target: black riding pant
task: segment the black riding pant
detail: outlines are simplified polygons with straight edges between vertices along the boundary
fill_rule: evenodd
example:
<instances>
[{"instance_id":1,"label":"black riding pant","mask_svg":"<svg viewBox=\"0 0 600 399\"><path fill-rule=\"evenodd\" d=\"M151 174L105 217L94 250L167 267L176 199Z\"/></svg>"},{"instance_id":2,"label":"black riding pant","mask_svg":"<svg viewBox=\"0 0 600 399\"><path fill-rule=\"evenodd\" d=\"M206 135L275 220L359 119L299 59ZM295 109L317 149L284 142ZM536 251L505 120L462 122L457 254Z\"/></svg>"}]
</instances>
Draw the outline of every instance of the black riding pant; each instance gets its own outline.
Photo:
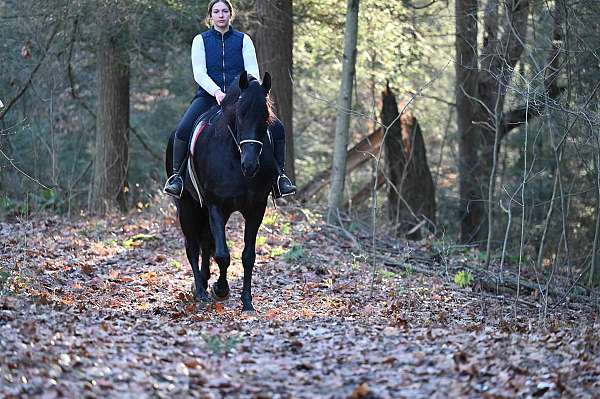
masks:
<instances>
[{"instance_id":1,"label":"black riding pant","mask_svg":"<svg viewBox=\"0 0 600 399\"><path fill-rule=\"evenodd\" d=\"M190 137L195 123L199 116L206 112L213 106L217 104L215 97L196 97L191 103L176 129L176 137L181 140L189 142Z\"/></svg>"},{"instance_id":2,"label":"black riding pant","mask_svg":"<svg viewBox=\"0 0 600 399\"><path fill-rule=\"evenodd\" d=\"M282 123L278 118L274 118L273 122L269 124L268 128L274 141L284 141L285 139L285 134L284 127Z\"/></svg>"},{"instance_id":3,"label":"black riding pant","mask_svg":"<svg viewBox=\"0 0 600 399\"><path fill-rule=\"evenodd\" d=\"M273 122L270 123L268 127L270 133L273 141L274 154L277 164L279 171L277 172L282 173L285 166L285 134L284 127L280 120L276 118L274 118Z\"/></svg>"}]
</instances>

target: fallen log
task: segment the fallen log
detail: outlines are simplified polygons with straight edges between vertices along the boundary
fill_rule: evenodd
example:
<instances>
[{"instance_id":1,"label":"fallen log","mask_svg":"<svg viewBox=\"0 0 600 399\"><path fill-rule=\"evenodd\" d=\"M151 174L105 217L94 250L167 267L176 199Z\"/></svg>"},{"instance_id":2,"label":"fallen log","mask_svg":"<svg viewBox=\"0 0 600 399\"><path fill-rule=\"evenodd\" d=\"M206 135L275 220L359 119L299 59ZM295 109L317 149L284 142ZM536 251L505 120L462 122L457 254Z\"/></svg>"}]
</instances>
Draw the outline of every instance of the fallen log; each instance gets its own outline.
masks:
<instances>
[{"instance_id":1,"label":"fallen log","mask_svg":"<svg viewBox=\"0 0 600 399\"><path fill-rule=\"evenodd\" d=\"M364 186L359 192L352 197L351 203L353 207L362 203L366 200L371 197L371 195L374 185L373 178L371 181ZM385 182L385 177L381 170L378 174L376 189L382 187Z\"/></svg>"},{"instance_id":2,"label":"fallen log","mask_svg":"<svg viewBox=\"0 0 600 399\"><path fill-rule=\"evenodd\" d=\"M378 128L353 147L347 153L346 175L361 166L369 160L378 155L384 134L383 129ZM324 187L329 184L331 170L328 168L319 173L308 183L298 191L297 197L303 202L305 202L314 196Z\"/></svg>"}]
</instances>

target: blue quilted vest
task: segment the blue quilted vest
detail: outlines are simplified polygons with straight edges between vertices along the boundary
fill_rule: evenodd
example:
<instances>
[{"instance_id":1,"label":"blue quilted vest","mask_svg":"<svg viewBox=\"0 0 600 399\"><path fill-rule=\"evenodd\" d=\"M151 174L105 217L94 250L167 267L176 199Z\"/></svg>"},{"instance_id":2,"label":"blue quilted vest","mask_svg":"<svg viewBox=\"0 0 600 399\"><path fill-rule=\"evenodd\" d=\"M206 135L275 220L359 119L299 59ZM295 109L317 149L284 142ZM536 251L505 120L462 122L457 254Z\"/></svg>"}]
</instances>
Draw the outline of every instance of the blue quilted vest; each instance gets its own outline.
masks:
<instances>
[{"instance_id":1,"label":"blue quilted vest","mask_svg":"<svg viewBox=\"0 0 600 399\"><path fill-rule=\"evenodd\" d=\"M245 69L242 50L243 44L244 34L231 28L226 33L222 34L213 28L201 33L204 42L206 64L208 76L225 92L227 88L240 73ZM195 97L212 97L212 93L209 93L199 86Z\"/></svg>"}]
</instances>

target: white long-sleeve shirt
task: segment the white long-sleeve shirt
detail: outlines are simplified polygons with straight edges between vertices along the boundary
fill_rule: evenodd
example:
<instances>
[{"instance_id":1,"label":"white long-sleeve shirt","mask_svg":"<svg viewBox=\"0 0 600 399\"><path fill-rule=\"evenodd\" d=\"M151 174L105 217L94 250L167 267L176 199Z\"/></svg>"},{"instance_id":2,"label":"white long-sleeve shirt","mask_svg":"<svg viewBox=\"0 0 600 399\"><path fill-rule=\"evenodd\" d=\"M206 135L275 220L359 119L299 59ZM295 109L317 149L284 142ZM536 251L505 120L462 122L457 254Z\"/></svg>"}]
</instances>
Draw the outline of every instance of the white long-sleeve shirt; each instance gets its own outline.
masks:
<instances>
[{"instance_id":1,"label":"white long-sleeve shirt","mask_svg":"<svg viewBox=\"0 0 600 399\"><path fill-rule=\"evenodd\" d=\"M204 42L201 34L197 34L193 40L191 52L192 67L195 81L205 90L213 96L217 91L222 89L207 75L206 58L204 44ZM245 70L260 81L260 75L255 48L251 39L247 34L244 34L242 52Z\"/></svg>"}]
</instances>

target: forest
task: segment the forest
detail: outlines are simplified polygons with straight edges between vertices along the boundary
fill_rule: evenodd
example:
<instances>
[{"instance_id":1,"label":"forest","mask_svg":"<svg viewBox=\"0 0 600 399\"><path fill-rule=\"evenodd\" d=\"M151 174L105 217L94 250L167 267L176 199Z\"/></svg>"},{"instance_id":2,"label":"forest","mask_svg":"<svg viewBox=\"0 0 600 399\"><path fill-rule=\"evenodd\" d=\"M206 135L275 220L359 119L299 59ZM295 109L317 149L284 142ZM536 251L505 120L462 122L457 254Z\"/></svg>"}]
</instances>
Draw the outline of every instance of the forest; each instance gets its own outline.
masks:
<instances>
[{"instance_id":1,"label":"forest","mask_svg":"<svg viewBox=\"0 0 600 399\"><path fill-rule=\"evenodd\" d=\"M211 287L222 285L222 270L230 279L232 296L224 301L209 287L202 290L190 254L183 201L195 201L186 190L180 203L165 194L167 144L198 90L189 53L195 36L206 30L207 0L0 0L0 351L0 397L251 397L255 398L598 397L600 393L600 335L600 3L596 0L234 0L233 28L249 35L255 47L262 81L270 73L269 101L285 128L285 171L297 187L296 195L269 199L256 238L249 243L248 212L242 209L223 222L223 239L218 233L210 199L190 223L209 232L214 246L207 258ZM255 312L243 312L238 298L249 296L250 272ZM262 140L259 160L272 148ZM231 131L242 160L246 152ZM200 291L214 299L204 304Z\"/></svg>"}]
</instances>

